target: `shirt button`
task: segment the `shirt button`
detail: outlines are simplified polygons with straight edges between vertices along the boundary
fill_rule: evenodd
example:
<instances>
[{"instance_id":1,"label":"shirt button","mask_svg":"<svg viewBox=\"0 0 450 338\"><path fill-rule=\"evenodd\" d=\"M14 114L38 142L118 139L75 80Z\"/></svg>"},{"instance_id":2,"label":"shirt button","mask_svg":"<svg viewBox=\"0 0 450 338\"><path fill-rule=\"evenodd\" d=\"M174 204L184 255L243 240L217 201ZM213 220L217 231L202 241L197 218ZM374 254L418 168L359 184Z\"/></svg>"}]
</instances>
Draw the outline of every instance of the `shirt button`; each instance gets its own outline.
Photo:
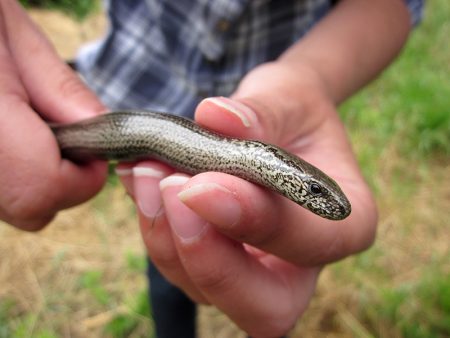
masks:
<instances>
[{"instance_id":1,"label":"shirt button","mask_svg":"<svg viewBox=\"0 0 450 338\"><path fill-rule=\"evenodd\" d=\"M220 19L216 24L216 29L221 32L225 33L226 32L230 29L231 25L230 21L229 21L225 19Z\"/></svg>"}]
</instances>

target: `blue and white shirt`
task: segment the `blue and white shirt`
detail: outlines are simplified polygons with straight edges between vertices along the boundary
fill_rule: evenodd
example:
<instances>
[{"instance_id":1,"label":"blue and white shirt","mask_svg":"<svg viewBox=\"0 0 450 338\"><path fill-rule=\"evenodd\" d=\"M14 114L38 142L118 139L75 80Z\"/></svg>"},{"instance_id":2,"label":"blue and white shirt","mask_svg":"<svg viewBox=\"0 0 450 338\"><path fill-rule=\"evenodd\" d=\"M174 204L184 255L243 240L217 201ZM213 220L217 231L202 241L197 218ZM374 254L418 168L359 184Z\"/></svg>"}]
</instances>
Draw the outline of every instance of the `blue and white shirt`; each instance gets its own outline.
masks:
<instances>
[{"instance_id":1,"label":"blue and white shirt","mask_svg":"<svg viewBox=\"0 0 450 338\"><path fill-rule=\"evenodd\" d=\"M232 93L244 75L257 65L275 59L305 34L309 29L329 12L336 1L327 0L135 0L108 0L106 6L110 21L110 30L102 41L83 48L76 65L88 84L110 109L130 109L134 108L158 110L191 117L200 100L209 96L227 96ZM412 25L420 20L424 0L405 0L410 10Z\"/></svg>"}]
</instances>

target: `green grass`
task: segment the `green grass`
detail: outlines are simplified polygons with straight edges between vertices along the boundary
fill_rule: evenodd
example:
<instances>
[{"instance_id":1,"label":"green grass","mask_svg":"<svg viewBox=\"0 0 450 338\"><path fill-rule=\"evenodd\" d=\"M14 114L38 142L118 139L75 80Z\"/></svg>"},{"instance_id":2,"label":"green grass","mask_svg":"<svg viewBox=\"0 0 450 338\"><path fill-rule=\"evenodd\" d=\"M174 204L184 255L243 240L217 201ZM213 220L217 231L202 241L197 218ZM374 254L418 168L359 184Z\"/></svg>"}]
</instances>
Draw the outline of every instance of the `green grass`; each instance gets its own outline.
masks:
<instances>
[{"instance_id":1,"label":"green grass","mask_svg":"<svg viewBox=\"0 0 450 338\"><path fill-rule=\"evenodd\" d=\"M140 325L143 320L147 321L151 316L151 308L148 299L148 294L147 290L143 290L134 297L126 301L128 312L116 315L104 328L104 332L114 337L129 337L134 331L138 331ZM152 337L153 335L152 331L147 331L145 335Z\"/></svg>"},{"instance_id":2,"label":"green grass","mask_svg":"<svg viewBox=\"0 0 450 338\"><path fill-rule=\"evenodd\" d=\"M91 295L99 304L106 305L111 302L111 294L105 289L104 284L105 284L103 280L102 271L97 270L88 271L83 273L80 277L79 283L81 288L87 290Z\"/></svg>"},{"instance_id":3,"label":"green grass","mask_svg":"<svg viewBox=\"0 0 450 338\"><path fill-rule=\"evenodd\" d=\"M146 288L130 296L123 297L119 294L110 291L104 286L108 284L101 270L94 270L85 272L81 275L79 280L80 288L89 293L92 298L103 308L121 308L111 318L104 327L104 331L105 335L118 338L123 337L127 337L142 330L142 323L150 321L152 316L150 306L148 300L148 292ZM146 257L127 252L125 258L126 264L124 273L137 273L144 274L146 267Z\"/></svg>"},{"instance_id":4,"label":"green grass","mask_svg":"<svg viewBox=\"0 0 450 338\"><path fill-rule=\"evenodd\" d=\"M28 7L34 7L60 10L70 15L71 15L79 20L83 19L93 12L99 8L99 1L91 0L20 0L23 6Z\"/></svg>"},{"instance_id":5,"label":"green grass","mask_svg":"<svg viewBox=\"0 0 450 338\"><path fill-rule=\"evenodd\" d=\"M381 201L382 213L389 215L389 224L381 224L382 233L374 247L364 253L335 265L332 269L333 276L338 279L337 285L351 285L357 298L352 303L357 309L359 323L374 337L411 337L415 338L438 337L450 337L450 249L433 250L433 245L442 241L448 221L448 205L443 201L449 182L444 168L449 166L450 150L450 19L450 2L445 0L428 1L426 16L421 26L416 29L401 56L381 77L341 107L342 115L350 133L362 170Z\"/></svg>"},{"instance_id":6,"label":"green grass","mask_svg":"<svg viewBox=\"0 0 450 338\"><path fill-rule=\"evenodd\" d=\"M420 277L416 280L411 282L407 282L397 286L393 286L386 283L378 288L375 292L371 292L371 297L365 297L361 303L360 314L366 323L370 331L379 335L383 332L380 326L384 326L384 331L389 330L398 332L403 337L415 337L419 338L436 337L446 337L450 332L450 308L447 306L450 298L450 274L443 275L439 264L425 269ZM365 291L369 294L369 290Z\"/></svg>"},{"instance_id":7,"label":"green grass","mask_svg":"<svg viewBox=\"0 0 450 338\"><path fill-rule=\"evenodd\" d=\"M426 160L450 156L450 116L449 112L450 74L450 45L448 39L450 35L450 2L441 1L429 1L426 15L422 24L413 33L400 58L377 80L359 94L344 104L341 110L345 122L352 134L352 139L359 156L360 163L367 177L372 177L379 173L379 163L380 153L394 145L394 149L401 157L418 160Z\"/></svg>"},{"instance_id":8,"label":"green grass","mask_svg":"<svg viewBox=\"0 0 450 338\"><path fill-rule=\"evenodd\" d=\"M139 287L135 287L137 276L142 282L147 263L145 255L128 249L123 252L122 258L115 255L113 259L124 261L111 270L111 264L107 257L104 264L88 269L84 268L80 271L70 263L70 248L54 253L45 263L45 273L41 275L37 267L34 278L38 283L30 286L36 289L42 300L42 305L37 305L31 298L26 306L21 302L25 297L6 296L0 293L0 338L16 337L21 338L50 338L57 337L80 336L78 332L67 333L67 326L77 326L77 313L85 313L82 318L88 320L93 319L94 324L90 336L115 337L150 337L153 331L152 313L148 300L148 291L145 283L138 283ZM111 193L117 189L110 184L102 194L111 197ZM114 209L113 205L109 210L106 201L102 209L111 213ZM101 241L105 240L102 235L98 235ZM102 255L103 250L99 250L97 254ZM80 323L81 327L90 325ZM122 225L115 225L116 230ZM82 256L84 250L80 248ZM29 287L25 282L25 289ZM99 196L100 201L104 198Z\"/></svg>"},{"instance_id":9,"label":"green grass","mask_svg":"<svg viewBox=\"0 0 450 338\"><path fill-rule=\"evenodd\" d=\"M30 337L41 338L55 338L59 335L50 328L44 327L39 327L39 315L31 313L17 313L17 307L13 299L4 299L0 305L0 338L26 338Z\"/></svg>"}]
</instances>

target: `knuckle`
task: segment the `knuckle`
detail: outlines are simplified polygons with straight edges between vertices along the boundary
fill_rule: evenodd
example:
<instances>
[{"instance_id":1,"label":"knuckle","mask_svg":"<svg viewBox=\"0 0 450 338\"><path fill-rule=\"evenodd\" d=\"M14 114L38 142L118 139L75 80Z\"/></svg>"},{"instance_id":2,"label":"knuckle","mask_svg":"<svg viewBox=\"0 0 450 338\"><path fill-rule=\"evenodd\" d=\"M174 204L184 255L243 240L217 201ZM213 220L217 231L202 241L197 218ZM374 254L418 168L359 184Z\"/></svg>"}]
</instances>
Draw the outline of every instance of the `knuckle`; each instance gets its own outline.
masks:
<instances>
[{"instance_id":1,"label":"knuckle","mask_svg":"<svg viewBox=\"0 0 450 338\"><path fill-rule=\"evenodd\" d=\"M283 234L283 227L279 225L279 223L275 222L268 218L266 220L258 223L254 222L252 225L255 230L249 232L248 231L246 235L242 235L239 239L257 248L264 250L271 248L275 243L279 242Z\"/></svg>"},{"instance_id":2,"label":"knuckle","mask_svg":"<svg viewBox=\"0 0 450 338\"><path fill-rule=\"evenodd\" d=\"M52 221L55 215L53 214L54 215L50 215L44 216L38 219L34 218L30 220L17 220L19 221L13 223L15 226L23 230L31 232L35 232L40 230L42 229L48 224Z\"/></svg>"},{"instance_id":3,"label":"knuckle","mask_svg":"<svg viewBox=\"0 0 450 338\"><path fill-rule=\"evenodd\" d=\"M57 89L59 95L64 99L78 103L83 102L90 102L90 109L94 112L100 113L105 111L105 107L101 103L89 89L81 79L80 77L75 74L67 65L63 65L58 76L59 79Z\"/></svg>"},{"instance_id":4,"label":"knuckle","mask_svg":"<svg viewBox=\"0 0 450 338\"><path fill-rule=\"evenodd\" d=\"M264 338L281 337L293 329L297 320L297 316L293 316L294 311L282 311L279 308L275 311L268 311L263 315L259 316L258 325L256 325L247 331L251 336Z\"/></svg>"},{"instance_id":5,"label":"knuckle","mask_svg":"<svg viewBox=\"0 0 450 338\"><path fill-rule=\"evenodd\" d=\"M61 75L61 79L59 83L59 86L60 92L64 97L68 97L73 95L77 95L84 92L86 89L83 83L75 76L69 72L69 70L64 67Z\"/></svg>"},{"instance_id":6,"label":"knuckle","mask_svg":"<svg viewBox=\"0 0 450 338\"><path fill-rule=\"evenodd\" d=\"M376 236L377 222L377 218L375 215L372 220L368 220L355 231L353 227L349 227L340 229L336 229L335 235L331 237L326 245L321 245L321 247L326 249L318 251L316 256L311 259L311 262L317 264L325 264L339 260L356 253L367 249L374 243Z\"/></svg>"},{"instance_id":7,"label":"knuckle","mask_svg":"<svg viewBox=\"0 0 450 338\"><path fill-rule=\"evenodd\" d=\"M178 255L176 250L171 249L165 248L162 244L157 247L153 246L150 248L148 248L149 254L153 262L158 266L160 270L165 271L173 271L179 269L181 265Z\"/></svg>"},{"instance_id":8,"label":"knuckle","mask_svg":"<svg viewBox=\"0 0 450 338\"><path fill-rule=\"evenodd\" d=\"M324 246L325 250L319 250L317 255L312 261L317 264L325 264L330 262L335 261L346 256L347 254L345 247L345 241L342 232L337 231L337 233L326 246Z\"/></svg>"},{"instance_id":9,"label":"knuckle","mask_svg":"<svg viewBox=\"0 0 450 338\"><path fill-rule=\"evenodd\" d=\"M244 201L242 204L243 205L241 219L231 227L226 229L220 229L222 233L237 240L262 249L270 247L282 234L283 228L282 224L280 222L281 216L279 213L277 208L271 208L267 207L269 203L277 203L273 200L273 196L267 196L268 199L257 205L253 204L253 200Z\"/></svg>"},{"instance_id":10,"label":"knuckle","mask_svg":"<svg viewBox=\"0 0 450 338\"><path fill-rule=\"evenodd\" d=\"M354 242L357 243L351 246L355 249L352 251L357 252L362 251L369 248L374 244L376 237L377 227L379 215L378 217L378 211L374 201L373 204L370 204L365 208L366 212L366 225L365 229L362 233L361 238L356 238L358 239Z\"/></svg>"},{"instance_id":11,"label":"knuckle","mask_svg":"<svg viewBox=\"0 0 450 338\"><path fill-rule=\"evenodd\" d=\"M6 218L7 222L12 224L22 229L30 231L34 231L39 230L42 228L52 220L55 214L47 208L43 207L40 203L36 203L33 201L31 201L26 197L13 200L11 204L7 207Z\"/></svg>"},{"instance_id":12,"label":"knuckle","mask_svg":"<svg viewBox=\"0 0 450 338\"><path fill-rule=\"evenodd\" d=\"M1 217L0 218L6 222L20 229L28 231L39 231L54 219L55 213L43 208L38 204L33 204L33 202L23 198L13 198L6 207L2 207Z\"/></svg>"},{"instance_id":13,"label":"knuckle","mask_svg":"<svg viewBox=\"0 0 450 338\"><path fill-rule=\"evenodd\" d=\"M4 220L22 229L30 231L35 231L42 228L51 221L56 213L56 202L54 197L50 195L50 189L44 184L35 184L23 182L16 180L14 186L6 187L6 194L3 195L0 202Z\"/></svg>"},{"instance_id":14,"label":"knuckle","mask_svg":"<svg viewBox=\"0 0 450 338\"><path fill-rule=\"evenodd\" d=\"M217 267L211 267L208 269L201 268L196 271L191 271L191 277L200 290L207 290L213 293L222 293L226 292L235 288L238 282L239 276L237 272L233 268Z\"/></svg>"}]
</instances>

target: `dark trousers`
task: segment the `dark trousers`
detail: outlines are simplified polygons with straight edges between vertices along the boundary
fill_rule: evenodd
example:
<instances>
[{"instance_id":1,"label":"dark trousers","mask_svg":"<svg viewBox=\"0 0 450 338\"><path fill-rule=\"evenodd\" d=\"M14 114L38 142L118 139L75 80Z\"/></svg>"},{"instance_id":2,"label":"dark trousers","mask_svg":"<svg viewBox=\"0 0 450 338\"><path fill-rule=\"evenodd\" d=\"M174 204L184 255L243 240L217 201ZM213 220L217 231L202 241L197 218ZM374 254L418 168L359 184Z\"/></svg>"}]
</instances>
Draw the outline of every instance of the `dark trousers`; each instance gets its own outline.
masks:
<instances>
[{"instance_id":1,"label":"dark trousers","mask_svg":"<svg viewBox=\"0 0 450 338\"><path fill-rule=\"evenodd\" d=\"M196 338L196 305L179 289L168 282L159 272L153 264L149 262L147 274L150 282L150 299L153 316L155 324L157 338Z\"/></svg>"},{"instance_id":2,"label":"dark trousers","mask_svg":"<svg viewBox=\"0 0 450 338\"><path fill-rule=\"evenodd\" d=\"M181 290L171 284L162 276L154 265L149 261L147 273L150 286L150 300L156 331L156 338L196 338L196 319L197 309L195 303L190 300Z\"/></svg>"}]
</instances>

